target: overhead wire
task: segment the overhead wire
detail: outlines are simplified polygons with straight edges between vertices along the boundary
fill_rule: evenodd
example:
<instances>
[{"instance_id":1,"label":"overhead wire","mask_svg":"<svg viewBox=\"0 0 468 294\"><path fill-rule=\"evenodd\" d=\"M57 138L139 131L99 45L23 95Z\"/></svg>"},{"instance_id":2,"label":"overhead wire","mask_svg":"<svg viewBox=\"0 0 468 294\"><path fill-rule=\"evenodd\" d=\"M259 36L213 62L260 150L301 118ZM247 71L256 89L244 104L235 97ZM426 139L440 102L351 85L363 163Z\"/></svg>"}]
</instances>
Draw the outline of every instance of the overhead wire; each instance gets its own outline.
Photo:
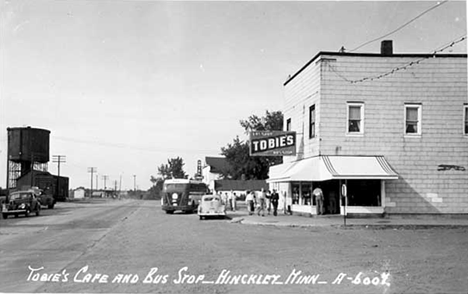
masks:
<instances>
[{"instance_id":1,"label":"overhead wire","mask_svg":"<svg viewBox=\"0 0 468 294\"><path fill-rule=\"evenodd\" d=\"M341 73L336 70L331 64L328 64L331 70L339 77L347 82L353 83L357 83L366 81L370 81L383 78L392 74L398 71L405 70L408 68L418 64L421 62L430 58L435 58L438 53L442 52L467 39L467 35L463 35L455 40L447 43L442 47L430 53L426 53L428 55L414 60L401 66L392 69L384 73L374 76L370 76L355 80L351 80L347 78Z\"/></svg>"},{"instance_id":2,"label":"overhead wire","mask_svg":"<svg viewBox=\"0 0 468 294\"><path fill-rule=\"evenodd\" d=\"M431 11L441 6L449 1L450 0L445 0L441 2L439 2L434 6L433 6L428 9L427 9L421 13L397 28L390 32L377 38L368 41L349 51L347 52L353 52L369 44L379 40L393 34L402 29L419 18Z\"/></svg>"},{"instance_id":3,"label":"overhead wire","mask_svg":"<svg viewBox=\"0 0 468 294\"><path fill-rule=\"evenodd\" d=\"M64 137L54 136L54 140L55 139L67 142L72 142L86 144L101 146L106 147L113 147L117 148L130 149L140 151L153 152L157 153L178 152L182 152L187 153L187 150L170 148L172 149L151 148L119 143L99 142L98 141L82 140ZM213 150L196 150L192 149L188 153L195 152L193 153L208 152L213 152Z\"/></svg>"}]
</instances>

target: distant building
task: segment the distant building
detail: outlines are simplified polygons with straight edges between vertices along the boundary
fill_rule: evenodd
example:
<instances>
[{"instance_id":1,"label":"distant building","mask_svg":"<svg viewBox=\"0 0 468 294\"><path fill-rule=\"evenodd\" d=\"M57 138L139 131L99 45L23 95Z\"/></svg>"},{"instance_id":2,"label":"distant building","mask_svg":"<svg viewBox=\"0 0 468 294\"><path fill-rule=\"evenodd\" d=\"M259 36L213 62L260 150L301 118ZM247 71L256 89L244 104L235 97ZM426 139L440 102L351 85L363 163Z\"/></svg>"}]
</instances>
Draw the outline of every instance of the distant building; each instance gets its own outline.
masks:
<instances>
[{"instance_id":1,"label":"distant building","mask_svg":"<svg viewBox=\"0 0 468 294\"><path fill-rule=\"evenodd\" d=\"M71 196L71 198L76 199L81 199L85 198L85 194L86 192L84 188L78 188L74 190L73 191L73 192Z\"/></svg>"},{"instance_id":2,"label":"distant building","mask_svg":"<svg viewBox=\"0 0 468 294\"><path fill-rule=\"evenodd\" d=\"M222 172L227 170L229 168L229 164L226 159L227 158L221 157L205 157L205 163L202 170L203 182L208 186L211 191L215 190L215 180L223 179Z\"/></svg>"},{"instance_id":3,"label":"distant building","mask_svg":"<svg viewBox=\"0 0 468 294\"><path fill-rule=\"evenodd\" d=\"M123 197L127 197L129 196L128 191L120 191L116 193L118 195L116 196Z\"/></svg>"},{"instance_id":4,"label":"distant building","mask_svg":"<svg viewBox=\"0 0 468 294\"><path fill-rule=\"evenodd\" d=\"M285 130L297 132L296 156L284 156L284 163L270 168L270 189L277 188L292 212L316 214L316 207L312 192L318 185L324 190L326 214L344 214L344 200L342 192L347 192L347 214L468 214L468 129L467 54L393 54L391 42L383 41L381 54L320 52L284 83L285 102L283 111Z\"/></svg>"},{"instance_id":5,"label":"distant building","mask_svg":"<svg viewBox=\"0 0 468 294\"><path fill-rule=\"evenodd\" d=\"M91 195L91 197L98 198L102 198L106 197L106 193L102 191L93 191Z\"/></svg>"},{"instance_id":6,"label":"distant building","mask_svg":"<svg viewBox=\"0 0 468 294\"><path fill-rule=\"evenodd\" d=\"M21 189L27 187L37 187L45 192L43 193L52 194L59 201L64 201L68 198L69 184L69 178L60 176L60 177L53 175L46 171L41 171L33 170L32 172L30 171L21 176L17 180L16 189Z\"/></svg>"},{"instance_id":7,"label":"distant building","mask_svg":"<svg viewBox=\"0 0 468 294\"><path fill-rule=\"evenodd\" d=\"M226 158L222 157L205 157L205 164L202 171L203 173L203 182L207 185L211 192L218 193L218 192L225 193L233 192L239 197L245 196L246 191L259 191L263 188L268 191L268 183L264 180L237 180L223 179L223 172L225 173L229 168L229 164Z\"/></svg>"}]
</instances>

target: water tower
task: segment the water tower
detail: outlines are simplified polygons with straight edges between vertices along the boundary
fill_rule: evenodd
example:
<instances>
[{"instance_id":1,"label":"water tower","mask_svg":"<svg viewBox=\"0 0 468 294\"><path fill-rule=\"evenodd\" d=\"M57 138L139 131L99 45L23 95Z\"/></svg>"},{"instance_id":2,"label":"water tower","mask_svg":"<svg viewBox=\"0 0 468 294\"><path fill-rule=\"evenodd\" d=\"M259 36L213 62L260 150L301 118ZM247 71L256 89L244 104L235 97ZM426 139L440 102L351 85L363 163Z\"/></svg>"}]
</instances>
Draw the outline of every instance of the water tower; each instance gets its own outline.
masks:
<instances>
[{"instance_id":1,"label":"water tower","mask_svg":"<svg viewBox=\"0 0 468 294\"><path fill-rule=\"evenodd\" d=\"M31 185L33 182L33 174L35 170L43 171L47 171L47 164L49 161L49 143L50 131L43 129L27 127L21 128L7 128L8 133L7 176L7 191L17 188L17 180L21 177L29 173L30 175Z\"/></svg>"}]
</instances>

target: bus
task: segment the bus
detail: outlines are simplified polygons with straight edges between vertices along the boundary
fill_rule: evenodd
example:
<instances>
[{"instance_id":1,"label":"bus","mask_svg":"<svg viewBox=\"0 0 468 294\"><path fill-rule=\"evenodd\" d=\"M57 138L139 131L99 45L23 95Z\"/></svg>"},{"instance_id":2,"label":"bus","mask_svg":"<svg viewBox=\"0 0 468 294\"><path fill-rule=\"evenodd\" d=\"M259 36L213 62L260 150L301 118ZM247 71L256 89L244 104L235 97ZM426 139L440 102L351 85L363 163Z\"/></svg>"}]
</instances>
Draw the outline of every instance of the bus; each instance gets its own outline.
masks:
<instances>
[{"instance_id":1,"label":"bus","mask_svg":"<svg viewBox=\"0 0 468 294\"><path fill-rule=\"evenodd\" d=\"M190 212L196 212L200 201L203 195L207 194L209 190L206 184L198 180L180 179L168 179L164 181L161 202L161 207L167 214L171 214L175 211Z\"/></svg>"}]
</instances>

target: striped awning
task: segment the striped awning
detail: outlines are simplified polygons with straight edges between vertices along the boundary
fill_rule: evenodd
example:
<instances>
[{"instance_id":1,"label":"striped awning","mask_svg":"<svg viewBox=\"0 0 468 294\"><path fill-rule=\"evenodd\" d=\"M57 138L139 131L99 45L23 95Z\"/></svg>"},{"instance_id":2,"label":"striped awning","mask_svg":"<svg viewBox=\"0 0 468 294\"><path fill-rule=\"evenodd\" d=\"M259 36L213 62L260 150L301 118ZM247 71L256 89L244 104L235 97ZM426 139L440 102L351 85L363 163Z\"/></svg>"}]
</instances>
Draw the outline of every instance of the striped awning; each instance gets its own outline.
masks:
<instances>
[{"instance_id":1,"label":"striped awning","mask_svg":"<svg viewBox=\"0 0 468 294\"><path fill-rule=\"evenodd\" d=\"M267 182L314 181L324 181L334 179L398 179L398 175L387 162L383 156L317 156L293 162L270 168L270 177Z\"/></svg>"}]
</instances>

